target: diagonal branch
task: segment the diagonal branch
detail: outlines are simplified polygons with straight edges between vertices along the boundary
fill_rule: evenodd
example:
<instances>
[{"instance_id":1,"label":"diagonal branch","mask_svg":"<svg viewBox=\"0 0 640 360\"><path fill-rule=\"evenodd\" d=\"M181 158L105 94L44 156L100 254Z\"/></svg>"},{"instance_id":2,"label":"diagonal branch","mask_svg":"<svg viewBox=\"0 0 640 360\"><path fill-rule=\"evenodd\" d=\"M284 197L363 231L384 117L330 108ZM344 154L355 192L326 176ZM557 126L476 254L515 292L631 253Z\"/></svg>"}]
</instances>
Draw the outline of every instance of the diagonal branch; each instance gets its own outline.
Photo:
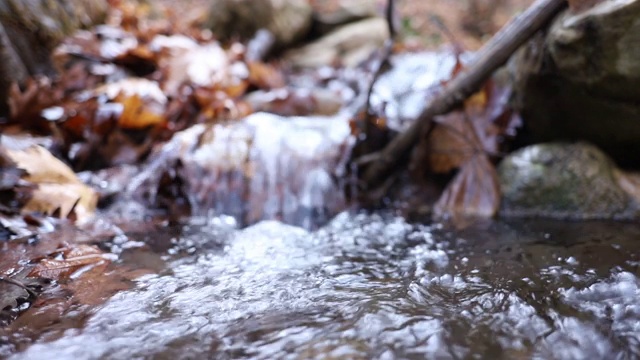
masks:
<instances>
[{"instance_id":1,"label":"diagonal branch","mask_svg":"<svg viewBox=\"0 0 640 360\"><path fill-rule=\"evenodd\" d=\"M365 171L362 178L365 189L371 189L377 185L399 164L405 161L411 149L419 140L421 135L431 127L433 117L447 113L459 106L467 98L480 89L493 72L503 65L516 50L544 26L562 9L566 6L566 0L538 0L518 17L513 20L497 33L480 51L472 64L444 87L443 91L434 97L415 122L405 131L394 138L382 151L380 155Z\"/></svg>"}]
</instances>

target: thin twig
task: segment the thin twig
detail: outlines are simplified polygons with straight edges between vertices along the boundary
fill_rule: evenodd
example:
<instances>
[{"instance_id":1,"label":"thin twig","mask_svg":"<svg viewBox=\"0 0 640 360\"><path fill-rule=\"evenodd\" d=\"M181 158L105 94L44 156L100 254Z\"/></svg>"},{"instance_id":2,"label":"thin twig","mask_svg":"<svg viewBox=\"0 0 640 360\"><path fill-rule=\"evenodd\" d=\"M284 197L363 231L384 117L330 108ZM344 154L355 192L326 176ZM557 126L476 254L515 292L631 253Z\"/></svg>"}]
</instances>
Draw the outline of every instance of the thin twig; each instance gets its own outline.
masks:
<instances>
[{"instance_id":1,"label":"thin twig","mask_svg":"<svg viewBox=\"0 0 640 360\"><path fill-rule=\"evenodd\" d=\"M412 148L419 140L421 136L431 128L433 117L447 113L460 105L467 98L480 89L487 79L501 66L506 62L513 53L556 15L566 4L566 0L538 0L527 10L497 33L480 51L473 63L445 86L443 91L434 97L414 123L405 131L394 138L383 150L380 158L369 166L365 171L362 179L366 189L371 189L383 180L398 165L404 161Z\"/></svg>"},{"instance_id":2,"label":"thin twig","mask_svg":"<svg viewBox=\"0 0 640 360\"><path fill-rule=\"evenodd\" d=\"M367 93L364 114L366 123L365 126L365 132L368 133L369 121L369 117L371 106L371 98L374 86L378 79L382 74L384 69L384 65L387 64L392 53L394 44L395 44L396 32L394 22L395 4L395 0L388 0L386 11L386 19L389 33L389 37L385 42L382 52L380 56L380 60L377 64L371 81L368 88Z\"/></svg>"}]
</instances>

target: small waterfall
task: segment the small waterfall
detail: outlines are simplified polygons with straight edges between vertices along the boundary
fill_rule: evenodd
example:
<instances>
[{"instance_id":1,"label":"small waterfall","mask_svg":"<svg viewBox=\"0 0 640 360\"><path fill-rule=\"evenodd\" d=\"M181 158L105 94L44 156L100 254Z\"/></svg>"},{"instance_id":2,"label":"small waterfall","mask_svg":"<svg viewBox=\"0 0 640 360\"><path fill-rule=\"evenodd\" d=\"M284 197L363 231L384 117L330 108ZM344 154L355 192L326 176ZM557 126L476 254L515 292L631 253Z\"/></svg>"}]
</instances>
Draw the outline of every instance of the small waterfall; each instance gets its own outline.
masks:
<instances>
[{"instance_id":1,"label":"small waterfall","mask_svg":"<svg viewBox=\"0 0 640 360\"><path fill-rule=\"evenodd\" d=\"M343 114L329 117L286 117L265 113L255 113L239 121L226 124L205 125L200 124L178 133L153 156L148 167L132 180L127 190L128 196L146 201L158 206L160 194L167 195L161 179L167 176L182 187L178 194L174 191L168 191L176 196L173 201L187 201L192 216L230 215L244 225L267 219L280 221L309 228L313 228L327 221L334 215L346 208L346 201L339 177L343 174L353 141L349 126L349 117Z\"/></svg>"}]
</instances>

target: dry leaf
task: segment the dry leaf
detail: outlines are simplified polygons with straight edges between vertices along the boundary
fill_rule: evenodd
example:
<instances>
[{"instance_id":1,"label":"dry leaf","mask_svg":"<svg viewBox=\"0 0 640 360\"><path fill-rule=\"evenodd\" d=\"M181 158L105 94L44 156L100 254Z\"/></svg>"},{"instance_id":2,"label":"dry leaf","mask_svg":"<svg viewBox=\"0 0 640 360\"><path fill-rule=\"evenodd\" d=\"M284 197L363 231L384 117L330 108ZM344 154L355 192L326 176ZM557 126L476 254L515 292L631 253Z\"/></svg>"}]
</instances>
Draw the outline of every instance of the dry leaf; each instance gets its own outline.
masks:
<instances>
[{"instance_id":1,"label":"dry leaf","mask_svg":"<svg viewBox=\"0 0 640 360\"><path fill-rule=\"evenodd\" d=\"M434 212L436 217L445 218L468 217L478 216L483 217L490 217L495 215L499 207L500 199L500 194L498 178L495 168L489 160L487 156L483 154L479 154L468 161L461 167L459 172L456 176L449 184L434 207Z\"/></svg>"},{"instance_id":2,"label":"dry leaf","mask_svg":"<svg viewBox=\"0 0 640 360\"><path fill-rule=\"evenodd\" d=\"M427 142L428 146L428 159L431 170L437 173L447 173L461 166L465 163L477 152L482 149L475 139L474 130L463 112L454 112L437 118L437 122L432 131Z\"/></svg>"},{"instance_id":3,"label":"dry leaf","mask_svg":"<svg viewBox=\"0 0 640 360\"><path fill-rule=\"evenodd\" d=\"M12 160L16 163L17 167L26 171L27 173L25 180L35 183L54 183L58 184L73 183L80 183L74 172L61 161L54 157L51 153L41 146L32 146L23 150L14 150L8 149L7 153Z\"/></svg>"},{"instance_id":4,"label":"dry leaf","mask_svg":"<svg viewBox=\"0 0 640 360\"><path fill-rule=\"evenodd\" d=\"M86 219L92 215L97 205L98 196L95 191L81 182L67 165L53 156L45 149L39 146L33 146L23 150L7 150L8 155L18 168L25 170L27 174L24 179L38 186L34 191L32 197L22 209L23 214L35 211L50 215L56 215L62 218L72 217L80 221Z\"/></svg>"},{"instance_id":5,"label":"dry leaf","mask_svg":"<svg viewBox=\"0 0 640 360\"><path fill-rule=\"evenodd\" d=\"M115 100L123 105L123 110L118 122L119 126L125 129L143 129L152 126L161 125L165 123L165 119L163 115L154 111L145 103L141 97L136 94L135 95Z\"/></svg>"}]
</instances>

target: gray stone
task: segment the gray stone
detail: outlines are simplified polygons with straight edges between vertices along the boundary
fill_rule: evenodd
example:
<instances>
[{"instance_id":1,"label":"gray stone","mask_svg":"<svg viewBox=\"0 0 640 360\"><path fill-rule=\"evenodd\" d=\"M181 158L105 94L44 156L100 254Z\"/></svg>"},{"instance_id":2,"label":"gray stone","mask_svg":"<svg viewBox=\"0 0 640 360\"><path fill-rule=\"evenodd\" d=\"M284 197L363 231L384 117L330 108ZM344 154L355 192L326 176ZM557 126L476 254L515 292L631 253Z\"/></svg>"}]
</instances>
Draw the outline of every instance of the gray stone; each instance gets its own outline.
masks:
<instances>
[{"instance_id":1,"label":"gray stone","mask_svg":"<svg viewBox=\"0 0 640 360\"><path fill-rule=\"evenodd\" d=\"M285 47L306 36L311 25L312 19L312 9L307 0L214 0L211 5L206 24L212 31L217 38L222 40L237 39L246 40L252 38L260 29L266 29L274 35L277 47Z\"/></svg>"},{"instance_id":2,"label":"gray stone","mask_svg":"<svg viewBox=\"0 0 640 360\"><path fill-rule=\"evenodd\" d=\"M337 63L341 63L348 67L352 67L357 65L362 61L366 59L376 50L381 48L389 35L386 20L382 18L370 18L342 26L317 40L301 48L292 50L285 54L285 58L297 67L317 67L333 65Z\"/></svg>"},{"instance_id":3,"label":"gray stone","mask_svg":"<svg viewBox=\"0 0 640 360\"><path fill-rule=\"evenodd\" d=\"M640 203L638 198L627 190L631 187L620 184L627 179L626 175L617 168L610 158L597 148L586 143L551 143L529 146L511 154L502 161L498 168L502 193L501 214L507 216L546 217L564 219L633 219L640 217Z\"/></svg>"},{"instance_id":4,"label":"gray stone","mask_svg":"<svg viewBox=\"0 0 640 360\"><path fill-rule=\"evenodd\" d=\"M562 140L586 140L600 147L623 166L640 167L640 157L635 155L640 151L640 0L611 0L602 2L589 10L576 14L566 11L555 19L546 36L540 36L519 53L510 64L515 79L516 103L526 121L522 139L523 143L532 143Z\"/></svg>"},{"instance_id":5,"label":"gray stone","mask_svg":"<svg viewBox=\"0 0 640 360\"><path fill-rule=\"evenodd\" d=\"M375 17L379 15L379 2L375 0L316 0L310 2L313 9L313 14L315 25L314 30L321 34L325 34L335 29L341 25L371 17Z\"/></svg>"}]
</instances>

